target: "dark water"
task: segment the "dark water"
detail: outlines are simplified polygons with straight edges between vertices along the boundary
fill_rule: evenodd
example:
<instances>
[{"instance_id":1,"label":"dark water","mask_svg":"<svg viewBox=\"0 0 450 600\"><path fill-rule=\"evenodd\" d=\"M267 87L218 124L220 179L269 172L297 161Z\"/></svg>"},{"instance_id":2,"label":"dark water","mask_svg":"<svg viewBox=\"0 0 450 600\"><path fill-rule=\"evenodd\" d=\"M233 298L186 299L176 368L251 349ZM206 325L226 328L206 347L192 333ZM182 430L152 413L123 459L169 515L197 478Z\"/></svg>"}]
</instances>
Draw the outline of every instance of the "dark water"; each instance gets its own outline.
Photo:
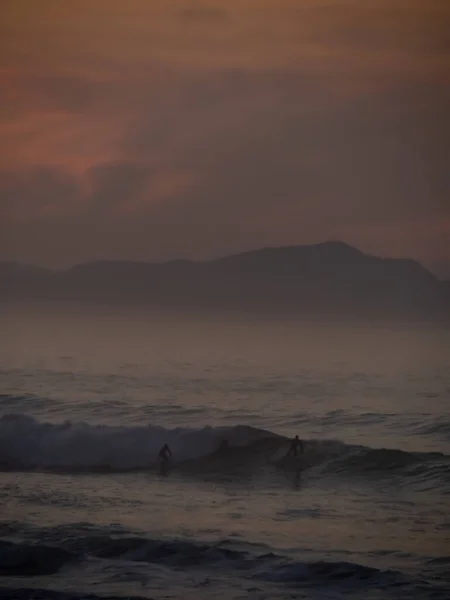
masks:
<instances>
[{"instance_id":1,"label":"dark water","mask_svg":"<svg viewBox=\"0 0 450 600\"><path fill-rule=\"evenodd\" d=\"M9 322L1 345L0 452L0 598L39 598L124 597L167 598L448 598L450 594L450 371L449 332L426 327L306 326L271 324L116 318L74 319L18 319ZM297 433L304 440L304 454L298 459L284 460L290 437ZM175 457L170 469L162 474L156 453L167 441ZM230 442L227 451L216 452L223 438Z\"/></svg>"}]
</instances>

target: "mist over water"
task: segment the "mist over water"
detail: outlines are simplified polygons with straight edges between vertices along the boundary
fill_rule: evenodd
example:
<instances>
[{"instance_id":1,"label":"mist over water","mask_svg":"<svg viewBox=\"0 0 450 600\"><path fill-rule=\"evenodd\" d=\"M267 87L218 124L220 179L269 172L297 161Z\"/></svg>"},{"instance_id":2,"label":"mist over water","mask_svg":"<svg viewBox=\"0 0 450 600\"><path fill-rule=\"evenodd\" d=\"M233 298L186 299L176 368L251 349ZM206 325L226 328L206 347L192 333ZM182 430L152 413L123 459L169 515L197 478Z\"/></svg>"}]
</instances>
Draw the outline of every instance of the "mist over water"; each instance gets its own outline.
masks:
<instances>
[{"instance_id":1,"label":"mist over water","mask_svg":"<svg viewBox=\"0 0 450 600\"><path fill-rule=\"evenodd\" d=\"M448 562L450 470L450 332L441 327L421 324L349 322L306 323L284 319L203 318L178 314L73 313L10 314L1 327L0 472L3 511L0 521L4 543L14 544L0 548L0 572L7 586L30 587L30 580L13 578L11 552L29 556L28 545L49 546L59 553L53 574L38 572L31 586L71 591L160 598L169 592L175 597L209 597L207 580L213 580L217 597L285 597L338 598L345 593L379 598L390 597L444 598L449 589L443 566ZM301 473L293 464L280 461L295 433L305 442ZM157 451L167 441L174 452L174 469L165 477L158 476ZM214 454L223 438L231 444L225 457Z\"/></svg>"}]
</instances>

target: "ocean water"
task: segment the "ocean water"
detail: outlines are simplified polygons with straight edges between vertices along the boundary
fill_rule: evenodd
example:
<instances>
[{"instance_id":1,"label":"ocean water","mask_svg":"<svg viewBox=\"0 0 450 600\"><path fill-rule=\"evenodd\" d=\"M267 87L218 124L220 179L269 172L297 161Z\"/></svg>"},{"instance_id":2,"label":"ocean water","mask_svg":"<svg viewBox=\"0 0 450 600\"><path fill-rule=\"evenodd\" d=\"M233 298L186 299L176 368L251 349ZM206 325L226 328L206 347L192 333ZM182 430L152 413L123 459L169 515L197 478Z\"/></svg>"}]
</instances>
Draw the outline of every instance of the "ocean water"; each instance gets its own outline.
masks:
<instances>
[{"instance_id":1,"label":"ocean water","mask_svg":"<svg viewBox=\"0 0 450 600\"><path fill-rule=\"evenodd\" d=\"M447 599L450 593L450 333L440 327L421 324L310 324L250 320L114 315L81 316L75 315L11 315L2 323L0 421L0 598L73 600L77 598L290 599L390 598ZM282 460L295 433L304 441L304 454L297 460ZM168 443L174 455L170 470L162 472L156 456L162 444ZM216 452L223 439L229 442L228 450Z\"/></svg>"}]
</instances>

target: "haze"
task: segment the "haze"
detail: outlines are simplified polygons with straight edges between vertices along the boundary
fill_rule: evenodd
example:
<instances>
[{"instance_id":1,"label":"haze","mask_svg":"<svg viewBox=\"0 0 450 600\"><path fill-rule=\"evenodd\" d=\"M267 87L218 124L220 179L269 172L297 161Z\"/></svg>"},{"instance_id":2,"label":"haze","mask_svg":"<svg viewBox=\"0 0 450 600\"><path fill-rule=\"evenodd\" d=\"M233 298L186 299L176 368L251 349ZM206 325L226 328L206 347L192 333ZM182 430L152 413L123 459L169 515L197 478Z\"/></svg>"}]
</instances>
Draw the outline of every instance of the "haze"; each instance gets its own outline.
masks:
<instances>
[{"instance_id":1,"label":"haze","mask_svg":"<svg viewBox=\"0 0 450 600\"><path fill-rule=\"evenodd\" d=\"M204 259L264 246L313 243L337 238L380 256L409 256L446 277L450 272L449 146L449 3L443 0L373 0L341 2L331 0L201 1L129 0L3 0L1 4L1 58L0 185L2 236L0 259L60 267L97 259L165 260L176 258Z\"/></svg>"}]
</instances>

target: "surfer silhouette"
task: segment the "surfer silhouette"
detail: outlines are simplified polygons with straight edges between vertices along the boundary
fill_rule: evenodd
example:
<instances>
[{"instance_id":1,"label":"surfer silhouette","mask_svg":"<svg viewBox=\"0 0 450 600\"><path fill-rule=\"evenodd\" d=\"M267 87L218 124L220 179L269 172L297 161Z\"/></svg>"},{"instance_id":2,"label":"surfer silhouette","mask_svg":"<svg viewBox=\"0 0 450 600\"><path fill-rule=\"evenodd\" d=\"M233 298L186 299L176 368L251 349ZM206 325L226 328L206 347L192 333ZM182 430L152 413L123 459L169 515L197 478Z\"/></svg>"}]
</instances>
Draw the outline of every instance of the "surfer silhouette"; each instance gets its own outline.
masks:
<instances>
[{"instance_id":1,"label":"surfer silhouette","mask_svg":"<svg viewBox=\"0 0 450 600\"><path fill-rule=\"evenodd\" d=\"M159 452L158 456L163 461L167 463L168 462L170 457L172 457L172 453L168 445L164 443L164 445Z\"/></svg>"},{"instance_id":2,"label":"surfer silhouette","mask_svg":"<svg viewBox=\"0 0 450 600\"><path fill-rule=\"evenodd\" d=\"M298 456L298 449L300 448L302 454L303 452L303 445L301 441L298 436L297 434L293 440L292 440L288 451L287 456Z\"/></svg>"}]
</instances>

